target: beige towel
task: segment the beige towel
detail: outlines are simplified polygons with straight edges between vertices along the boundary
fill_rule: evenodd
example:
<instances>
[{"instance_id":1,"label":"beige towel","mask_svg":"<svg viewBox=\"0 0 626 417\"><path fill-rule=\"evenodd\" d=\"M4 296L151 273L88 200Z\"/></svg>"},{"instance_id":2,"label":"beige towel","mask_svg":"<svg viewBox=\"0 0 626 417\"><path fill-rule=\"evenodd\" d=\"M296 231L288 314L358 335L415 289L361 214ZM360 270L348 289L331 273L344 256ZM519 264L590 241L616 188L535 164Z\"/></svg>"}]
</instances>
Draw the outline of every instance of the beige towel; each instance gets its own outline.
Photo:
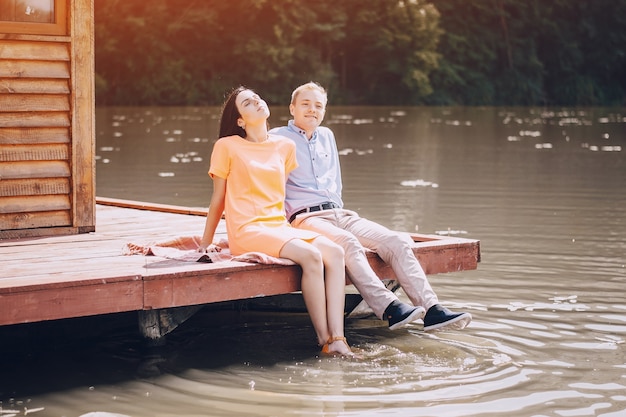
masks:
<instances>
[{"instance_id":1,"label":"beige towel","mask_svg":"<svg viewBox=\"0 0 626 417\"><path fill-rule=\"evenodd\" d=\"M223 239L216 245L223 249L219 252L198 253L197 250L200 246L201 236L183 236L168 240L159 242L152 242L145 244L126 243L121 251L125 255L133 255L137 254L146 255L152 255L177 260L191 262L206 262L235 261L268 264L294 265L295 263L288 259L275 257L259 252L250 252L236 256L232 256L229 250L227 239Z\"/></svg>"}]
</instances>

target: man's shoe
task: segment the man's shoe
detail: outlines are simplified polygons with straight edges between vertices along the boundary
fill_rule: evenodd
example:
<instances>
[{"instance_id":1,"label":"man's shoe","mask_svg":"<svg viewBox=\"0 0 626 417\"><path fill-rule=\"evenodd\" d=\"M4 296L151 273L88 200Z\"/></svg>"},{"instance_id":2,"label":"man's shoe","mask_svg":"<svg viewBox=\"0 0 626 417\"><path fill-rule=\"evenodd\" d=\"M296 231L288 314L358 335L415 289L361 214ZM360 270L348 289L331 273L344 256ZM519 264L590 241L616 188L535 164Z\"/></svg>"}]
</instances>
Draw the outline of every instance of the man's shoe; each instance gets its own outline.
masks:
<instances>
[{"instance_id":1,"label":"man's shoe","mask_svg":"<svg viewBox=\"0 0 626 417\"><path fill-rule=\"evenodd\" d=\"M423 318L426 310L422 307L415 307L405 303L403 303L398 300L394 300L386 309L383 316L389 321L389 330L396 330L416 320Z\"/></svg>"},{"instance_id":2,"label":"man's shoe","mask_svg":"<svg viewBox=\"0 0 626 417\"><path fill-rule=\"evenodd\" d=\"M465 328L471 321L472 317L470 313L454 313L439 304L437 304L429 308L429 309L424 317L424 331L430 331L444 328L458 330Z\"/></svg>"}]
</instances>

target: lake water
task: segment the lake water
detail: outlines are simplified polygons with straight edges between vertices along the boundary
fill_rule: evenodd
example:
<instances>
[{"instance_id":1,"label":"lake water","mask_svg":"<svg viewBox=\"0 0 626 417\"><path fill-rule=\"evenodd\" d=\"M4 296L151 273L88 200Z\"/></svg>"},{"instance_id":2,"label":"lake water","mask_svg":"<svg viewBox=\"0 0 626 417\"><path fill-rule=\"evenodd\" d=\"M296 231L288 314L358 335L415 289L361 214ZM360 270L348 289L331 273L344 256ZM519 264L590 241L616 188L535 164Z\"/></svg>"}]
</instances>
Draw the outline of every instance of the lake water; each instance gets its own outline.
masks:
<instances>
[{"instance_id":1,"label":"lake water","mask_svg":"<svg viewBox=\"0 0 626 417\"><path fill-rule=\"evenodd\" d=\"M0 416L74 417L97 412L133 416L509 416L626 416L626 109L452 108L330 107L325 123L335 130L342 156L346 206L394 229L481 239L482 260L477 270L430 276L430 280L444 305L473 313L473 324L461 331L422 332L419 323L392 333L377 319L346 320L346 334L351 344L363 351L363 360L319 359L308 315L204 310L170 334L166 347L146 347L138 335L134 313L0 328ZM207 206L212 188L207 173L211 147L216 135L219 108L97 108L97 195L191 206ZM288 113L274 105L271 124L285 123Z\"/></svg>"}]
</instances>

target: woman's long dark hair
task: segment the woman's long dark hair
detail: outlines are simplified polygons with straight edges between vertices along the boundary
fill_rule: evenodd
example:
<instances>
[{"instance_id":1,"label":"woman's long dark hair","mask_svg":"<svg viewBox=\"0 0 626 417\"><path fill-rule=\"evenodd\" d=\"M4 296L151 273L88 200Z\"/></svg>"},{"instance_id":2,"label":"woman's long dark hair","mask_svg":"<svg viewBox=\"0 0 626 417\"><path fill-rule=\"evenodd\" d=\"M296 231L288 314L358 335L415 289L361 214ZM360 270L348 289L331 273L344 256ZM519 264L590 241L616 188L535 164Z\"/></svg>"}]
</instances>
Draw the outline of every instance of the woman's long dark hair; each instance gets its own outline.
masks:
<instances>
[{"instance_id":1,"label":"woman's long dark hair","mask_svg":"<svg viewBox=\"0 0 626 417\"><path fill-rule=\"evenodd\" d=\"M245 130L237 124L237 122L241 115L236 105L236 98L241 92L249 89L243 86L239 86L230 93L223 106L220 123L219 138L234 135L238 135L244 138L247 136Z\"/></svg>"}]
</instances>

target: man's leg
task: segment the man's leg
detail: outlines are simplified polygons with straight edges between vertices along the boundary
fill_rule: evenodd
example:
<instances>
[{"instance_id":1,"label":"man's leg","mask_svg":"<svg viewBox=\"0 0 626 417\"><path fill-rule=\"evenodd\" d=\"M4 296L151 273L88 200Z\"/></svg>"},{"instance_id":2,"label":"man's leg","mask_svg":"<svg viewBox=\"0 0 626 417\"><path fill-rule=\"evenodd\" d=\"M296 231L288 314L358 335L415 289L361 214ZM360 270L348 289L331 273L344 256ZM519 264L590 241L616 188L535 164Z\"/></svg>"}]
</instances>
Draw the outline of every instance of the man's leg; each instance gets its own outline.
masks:
<instances>
[{"instance_id":1,"label":"man's leg","mask_svg":"<svg viewBox=\"0 0 626 417\"><path fill-rule=\"evenodd\" d=\"M402 288L414 305L422 306L427 310L424 319L424 330L429 331L443 328L454 329L462 329L470 323L472 318L470 313L455 313L440 305L438 299L411 248L412 243L409 236L403 233L395 232L379 224L360 217L353 211L352 215L342 216L339 226L355 235L364 247L374 251L386 262L391 265Z\"/></svg>"},{"instance_id":2,"label":"man's leg","mask_svg":"<svg viewBox=\"0 0 626 417\"><path fill-rule=\"evenodd\" d=\"M353 215L342 216L339 226L354 235L364 247L374 251L387 263L391 266L398 280L404 291L414 305L423 306L426 310L439 302L437 296L431 286L419 262L412 251L410 237L393 231L377 223L361 217L352 211Z\"/></svg>"},{"instance_id":3,"label":"man's leg","mask_svg":"<svg viewBox=\"0 0 626 417\"><path fill-rule=\"evenodd\" d=\"M356 238L350 233L336 226L338 210L326 210L301 219L297 219L292 223L296 227L317 232L327 237L344 248L346 267L351 280L363 298L377 316L382 318L386 308L394 301L398 300L397 296L387 289L371 268L368 261L363 248Z\"/></svg>"}]
</instances>

